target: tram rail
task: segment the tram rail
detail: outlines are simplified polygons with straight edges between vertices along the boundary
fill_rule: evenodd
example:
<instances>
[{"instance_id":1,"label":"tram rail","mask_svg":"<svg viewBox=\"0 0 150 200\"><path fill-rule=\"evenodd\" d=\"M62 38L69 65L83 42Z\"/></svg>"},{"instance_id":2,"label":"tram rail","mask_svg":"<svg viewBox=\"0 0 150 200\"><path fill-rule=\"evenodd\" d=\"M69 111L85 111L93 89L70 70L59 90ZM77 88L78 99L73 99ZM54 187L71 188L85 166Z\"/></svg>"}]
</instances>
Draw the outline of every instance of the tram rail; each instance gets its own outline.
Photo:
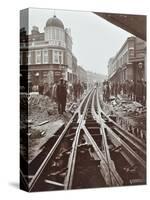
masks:
<instances>
[{"instance_id":1,"label":"tram rail","mask_svg":"<svg viewBox=\"0 0 150 200\"><path fill-rule=\"evenodd\" d=\"M57 135L56 140L40 164L29 182L29 191L57 190L96 187L127 185L131 183L131 179L138 180L144 180L146 163L145 158L145 146L135 139L132 140L133 136L130 136L123 130L108 116L102 110L100 106L100 101L98 96L98 90L95 88L89 91L85 96L77 109L64 129ZM127 169L129 169L129 173L133 169L135 170L134 175L132 172L132 178L126 178ZM96 178L93 182L89 180L91 175ZM120 165L118 162L115 155L118 155L120 159Z\"/></svg>"},{"instance_id":2,"label":"tram rail","mask_svg":"<svg viewBox=\"0 0 150 200\"><path fill-rule=\"evenodd\" d=\"M99 96L97 92L97 98L96 96L98 110L98 114L97 115L96 110L94 114L97 119L99 123L103 124L105 130L115 145L115 148L120 149L121 153L128 161L132 166L135 166L137 171L139 171L140 176L143 180L145 177L145 175L143 176L146 166L146 147L145 143L140 140L133 135L131 134L127 131L123 129L114 121L108 116L107 116L101 108L98 96ZM101 115L101 118L97 116ZM99 121L100 118L101 120Z\"/></svg>"}]
</instances>

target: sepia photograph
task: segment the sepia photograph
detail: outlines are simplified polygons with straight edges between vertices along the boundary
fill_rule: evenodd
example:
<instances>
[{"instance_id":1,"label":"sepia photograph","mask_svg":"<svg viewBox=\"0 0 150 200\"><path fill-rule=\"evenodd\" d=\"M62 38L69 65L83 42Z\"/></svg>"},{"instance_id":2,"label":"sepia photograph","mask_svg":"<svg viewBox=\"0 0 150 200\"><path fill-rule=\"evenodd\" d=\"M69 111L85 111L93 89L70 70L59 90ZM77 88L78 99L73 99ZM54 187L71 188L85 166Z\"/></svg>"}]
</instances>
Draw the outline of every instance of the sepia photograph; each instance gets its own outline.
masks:
<instances>
[{"instance_id":1,"label":"sepia photograph","mask_svg":"<svg viewBox=\"0 0 150 200\"><path fill-rule=\"evenodd\" d=\"M147 51L146 24L147 16L131 14L84 11L63 10L53 9L28 8L20 11L20 188L26 191L31 192L98 188L123 186L144 185L147 183L146 168L146 155L147 133L146 129L147 101Z\"/></svg>"}]
</instances>

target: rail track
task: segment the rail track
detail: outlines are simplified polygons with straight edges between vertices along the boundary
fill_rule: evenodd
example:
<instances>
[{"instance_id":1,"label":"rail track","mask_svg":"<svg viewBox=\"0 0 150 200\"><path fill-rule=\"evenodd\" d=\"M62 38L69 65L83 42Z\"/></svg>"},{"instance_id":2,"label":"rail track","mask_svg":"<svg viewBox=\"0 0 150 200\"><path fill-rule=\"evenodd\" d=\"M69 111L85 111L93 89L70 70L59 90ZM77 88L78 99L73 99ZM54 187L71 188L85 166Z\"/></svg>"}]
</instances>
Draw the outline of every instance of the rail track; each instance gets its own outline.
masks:
<instances>
[{"instance_id":1,"label":"rail track","mask_svg":"<svg viewBox=\"0 0 150 200\"><path fill-rule=\"evenodd\" d=\"M43 147L43 149L39 155L31 162L28 169L29 177L25 182L28 182L28 187L29 191L63 190L82 188L102 187L141 184L145 184L146 164L146 145L132 135L125 131L108 116L103 112L100 106L98 90L95 88L89 91L83 99L80 105L66 126L61 128Z\"/></svg>"},{"instance_id":2,"label":"rail track","mask_svg":"<svg viewBox=\"0 0 150 200\"><path fill-rule=\"evenodd\" d=\"M109 140L113 143L114 147L112 146L111 145L110 150L111 154L116 151L118 152L119 157L119 153L130 165L128 169L128 166L127 168L125 167L124 169L135 172L136 176L140 178L136 179L137 178L130 179L130 183L132 184L132 182L137 183L144 183L146 178L145 176L146 174L146 145L144 141L142 141L138 138L130 133L126 130L125 130L113 120L108 116L104 113L100 106L98 91L97 94L95 102L96 100L97 102L97 106L98 112L93 111L93 113L96 119L99 123L103 124L104 130L107 136L108 140L109 142ZM137 176L136 172L138 172L138 176ZM121 163L118 165L121 166Z\"/></svg>"}]
</instances>

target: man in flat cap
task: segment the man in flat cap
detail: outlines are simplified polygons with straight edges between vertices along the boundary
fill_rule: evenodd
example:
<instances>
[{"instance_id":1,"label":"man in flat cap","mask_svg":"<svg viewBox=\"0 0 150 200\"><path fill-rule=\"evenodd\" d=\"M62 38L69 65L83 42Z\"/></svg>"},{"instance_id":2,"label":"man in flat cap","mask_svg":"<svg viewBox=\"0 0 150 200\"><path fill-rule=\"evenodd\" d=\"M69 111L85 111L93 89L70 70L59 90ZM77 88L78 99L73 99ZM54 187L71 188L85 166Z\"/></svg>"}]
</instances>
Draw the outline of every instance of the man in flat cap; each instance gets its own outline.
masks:
<instances>
[{"instance_id":1,"label":"man in flat cap","mask_svg":"<svg viewBox=\"0 0 150 200\"><path fill-rule=\"evenodd\" d=\"M58 112L59 114L63 114L63 112L65 112L66 103L67 91L66 86L64 82L63 78L61 78L58 85L57 84L56 95L58 106Z\"/></svg>"}]
</instances>

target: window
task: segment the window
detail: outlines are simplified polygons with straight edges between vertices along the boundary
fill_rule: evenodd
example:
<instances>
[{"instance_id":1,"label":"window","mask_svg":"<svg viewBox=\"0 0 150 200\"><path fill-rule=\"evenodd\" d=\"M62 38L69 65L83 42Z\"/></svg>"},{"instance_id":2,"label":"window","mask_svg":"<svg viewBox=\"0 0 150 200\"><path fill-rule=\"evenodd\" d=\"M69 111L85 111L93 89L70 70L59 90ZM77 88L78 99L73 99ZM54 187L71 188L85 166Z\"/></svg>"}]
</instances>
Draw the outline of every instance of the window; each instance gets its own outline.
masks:
<instances>
[{"instance_id":1,"label":"window","mask_svg":"<svg viewBox=\"0 0 150 200\"><path fill-rule=\"evenodd\" d=\"M63 52L62 51L58 51L54 50L53 53L53 63L56 64L63 64Z\"/></svg>"},{"instance_id":2,"label":"window","mask_svg":"<svg viewBox=\"0 0 150 200\"><path fill-rule=\"evenodd\" d=\"M127 53L126 51L125 56L126 64L128 61L128 51Z\"/></svg>"},{"instance_id":3,"label":"window","mask_svg":"<svg viewBox=\"0 0 150 200\"><path fill-rule=\"evenodd\" d=\"M59 29L56 29L56 40L59 40Z\"/></svg>"},{"instance_id":4,"label":"window","mask_svg":"<svg viewBox=\"0 0 150 200\"><path fill-rule=\"evenodd\" d=\"M56 30L52 29L52 39L55 39L55 31Z\"/></svg>"},{"instance_id":5,"label":"window","mask_svg":"<svg viewBox=\"0 0 150 200\"><path fill-rule=\"evenodd\" d=\"M54 39L53 38L53 29L50 29L50 40Z\"/></svg>"},{"instance_id":6,"label":"window","mask_svg":"<svg viewBox=\"0 0 150 200\"><path fill-rule=\"evenodd\" d=\"M43 71L43 78L46 79L47 78L48 72L47 71Z\"/></svg>"},{"instance_id":7,"label":"window","mask_svg":"<svg viewBox=\"0 0 150 200\"><path fill-rule=\"evenodd\" d=\"M57 40L57 31L58 30L54 29L55 33L55 40Z\"/></svg>"},{"instance_id":8,"label":"window","mask_svg":"<svg viewBox=\"0 0 150 200\"><path fill-rule=\"evenodd\" d=\"M43 63L46 64L48 63L48 51L49 50L45 49L43 51Z\"/></svg>"},{"instance_id":9,"label":"window","mask_svg":"<svg viewBox=\"0 0 150 200\"><path fill-rule=\"evenodd\" d=\"M41 64L41 50L36 50L36 64Z\"/></svg>"},{"instance_id":10,"label":"window","mask_svg":"<svg viewBox=\"0 0 150 200\"><path fill-rule=\"evenodd\" d=\"M63 30L62 32L62 40L64 41L65 40L65 36Z\"/></svg>"},{"instance_id":11,"label":"window","mask_svg":"<svg viewBox=\"0 0 150 200\"><path fill-rule=\"evenodd\" d=\"M61 30L57 30L57 31L59 35L60 36L56 38L59 40L64 41L64 32Z\"/></svg>"},{"instance_id":12,"label":"window","mask_svg":"<svg viewBox=\"0 0 150 200\"><path fill-rule=\"evenodd\" d=\"M62 41L63 39L63 32L61 30L61 37L60 37Z\"/></svg>"},{"instance_id":13,"label":"window","mask_svg":"<svg viewBox=\"0 0 150 200\"><path fill-rule=\"evenodd\" d=\"M123 63L124 65L126 61L125 54L123 56Z\"/></svg>"},{"instance_id":14,"label":"window","mask_svg":"<svg viewBox=\"0 0 150 200\"><path fill-rule=\"evenodd\" d=\"M28 58L28 65L32 64L31 63L31 51L28 51L28 56L27 54Z\"/></svg>"},{"instance_id":15,"label":"window","mask_svg":"<svg viewBox=\"0 0 150 200\"><path fill-rule=\"evenodd\" d=\"M61 40L61 30L59 30L59 40Z\"/></svg>"},{"instance_id":16,"label":"window","mask_svg":"<svg viewBox=\"0 0 150 200\"><path fill-rule=\"evenodd\" d=\"M67 60L68 62L67 63L70 68L72 68L72 57L69 52L67 55Z\"/></svg>"}]
</instances>

